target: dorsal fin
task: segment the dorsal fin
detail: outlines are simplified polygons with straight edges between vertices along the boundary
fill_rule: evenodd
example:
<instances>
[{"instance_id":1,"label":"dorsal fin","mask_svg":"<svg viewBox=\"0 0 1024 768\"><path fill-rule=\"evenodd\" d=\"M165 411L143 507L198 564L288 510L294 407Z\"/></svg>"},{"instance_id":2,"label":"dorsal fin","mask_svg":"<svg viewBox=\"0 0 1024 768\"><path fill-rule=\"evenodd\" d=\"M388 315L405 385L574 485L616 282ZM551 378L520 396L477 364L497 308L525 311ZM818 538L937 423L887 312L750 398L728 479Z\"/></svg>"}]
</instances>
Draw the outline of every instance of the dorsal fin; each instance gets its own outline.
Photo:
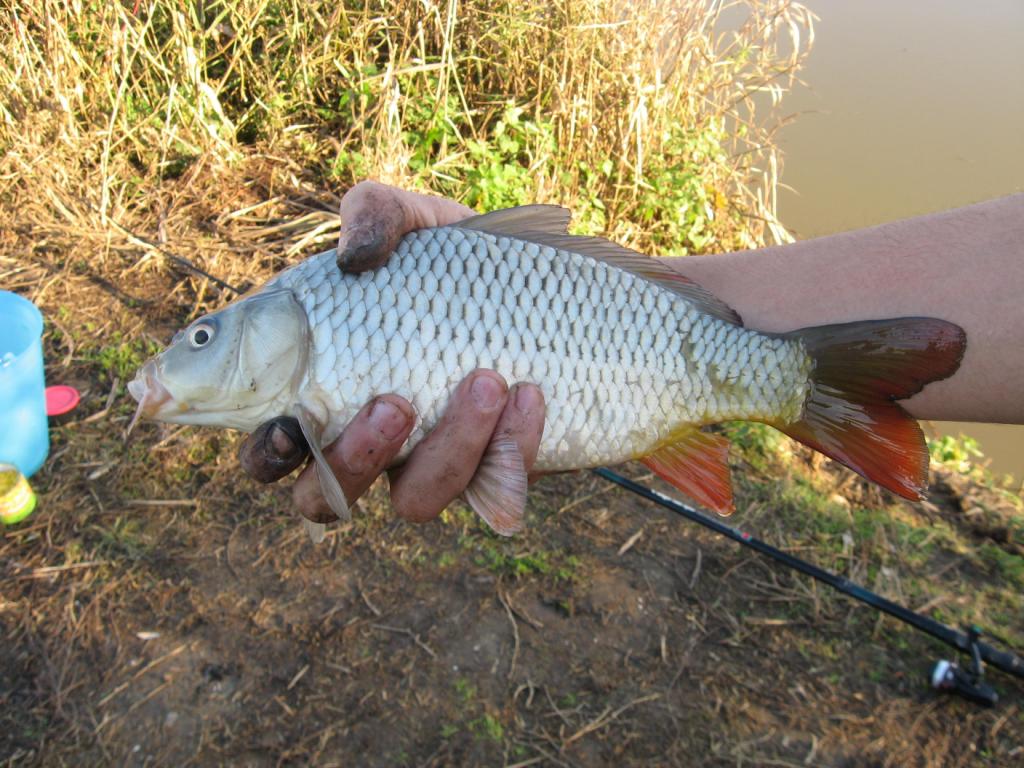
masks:
<instances>
[{"instance_id":1,"label":"dorsal fin","mask_svg":"<svg viewBox=\"0 0 1024 768\"><path fill-rule=\"evenodd\" d=\"M567 209L551 205L530 205L496 211L471 218L454 226L513 238L580 254L604 262L654 283L684 298L706 313L729 323L742 325L742 320L737 312L698 284L659 261L600 237L575 236L567 233L570 213Z\"/></svg>"},{"instance_id":2,"label":"dorsal fin","mask_svg":"<svg viewBox=\"0 0 1024 768\"><path fill-rule=\"evenodd\" d=\"M532 204L499 210L476 216L457 223L458 228L469 229L523 239L522 234L528 231L555 234L566 234L571 217L571 211L560 206L545 204Z\"/></svg>"}]
</instances>

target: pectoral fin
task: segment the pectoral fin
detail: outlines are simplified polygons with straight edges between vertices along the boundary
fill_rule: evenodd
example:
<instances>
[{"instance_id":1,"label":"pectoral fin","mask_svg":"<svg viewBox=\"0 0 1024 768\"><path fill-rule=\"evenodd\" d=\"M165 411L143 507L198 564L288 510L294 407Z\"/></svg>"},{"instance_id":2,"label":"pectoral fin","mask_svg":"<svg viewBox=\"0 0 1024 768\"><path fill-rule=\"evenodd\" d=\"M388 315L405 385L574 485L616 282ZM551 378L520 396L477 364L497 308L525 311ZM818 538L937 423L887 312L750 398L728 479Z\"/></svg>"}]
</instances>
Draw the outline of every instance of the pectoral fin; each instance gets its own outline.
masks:
<instances>
[{"instance_id":1,"label":"pectoral fin","mask_svg":"<svg viewBox=\"0 0 1024 768\"><path fill-rule=\"evenodd\" d=\"M729 442L723 437L702 432L695 428L688 428L672 436L673 441L640 460L661 478L673 485L692 499L721 515L730 515L734 510L730 473L727 461Z\"/></svg>"},{"instance_id":2,"label":"pectoral fin","mask_svg":"<svg viewBox=\"0 0 1024 768\"><path fill-rule=\"evenodd\" d=\"M326 528L325 524L311 521L303 517L303 526L313 544L318 544L322 542L326 535Z\"/></svg>"},{"instance_id":3,"label":"pectoral fin","mask_svg":"<svg viewBox=\"0 0 1024 768\"><path fill-rule=\"evenodd\" d=\"M491 442L472 480L463 495L466 501L495 532L503 536L510 536L523 529L528 480L523 458L516 443L507 437L500 437Z\"/></svg>"},{"instance_id":4,"label":"pectoral fin","mask_svg":"<svg viewBox=\"0 0 1024 768\"><path fill-rule=\"evenodd\" d=\"M321 449L322 430L309 412L300 405L295 410L297 419L315 460L318 476L323 494L331 510L341 520L347 522L351 519L348 503L338 481L326 459ZM312 536L312 530L307 526L310 531Z\"/></svg>"}]
</instances>

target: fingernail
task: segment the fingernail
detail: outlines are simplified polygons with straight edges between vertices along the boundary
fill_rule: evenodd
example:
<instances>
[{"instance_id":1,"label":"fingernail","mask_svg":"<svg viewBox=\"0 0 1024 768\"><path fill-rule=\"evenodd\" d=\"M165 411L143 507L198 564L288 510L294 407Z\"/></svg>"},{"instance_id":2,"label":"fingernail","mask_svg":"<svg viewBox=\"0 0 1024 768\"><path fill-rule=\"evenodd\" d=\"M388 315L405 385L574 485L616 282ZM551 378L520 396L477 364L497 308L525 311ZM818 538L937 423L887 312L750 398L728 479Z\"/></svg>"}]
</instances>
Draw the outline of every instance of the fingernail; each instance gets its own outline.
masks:
<instances>
[{"instance_id":1,"label":"fingernail","mask_svg":"<svg viewBox=\"0 0 1024 768\"><path fill-rule=\"evenodd\" d=\"M539 390L536 386L528 384L517 384L516 389L514 402L517 409L524 414L529 414L539 407L542 401L542 397Z\"/></svg>"},{"instance_id":2,"label":"fingernail","mask_svg":"<svg viewBox=\"0 0 1024 768\"><path fill-rule=\"evenodd\" d=\"M272 447L279 460L287 460L291 459L297 454L298 448L289 435L280 427L276 425L271 429L269 438Z\"/></svg>"},{"instance_id":3,"label":"fingernail","mask_svg":"<svg viewBox=\"0 0 1024 768\"><path fill-rule=\"evenodd\" d=\"M483 409L491 409L495 407L504 392L503 388L493 377L483 374L476 377L471 386L471 394L477 406Z\"/></svg>"},{"instance_id":4,"label":"fingernail","mask_svg":"<svg viewBox=\"0 0 1024 768\"><path fill-rule=\"evenodd\" d=\"M330 523L338 520L337 516L332 512L327 504L322 502L318 502L306 510L300 510L301 515L311 521L317 523Z\"/></svg>"},{"instance_id":5,"label":"fingernail","mask_svg":"<svg viewBox=\"0 0 1024 768\"><path fill-rule=\"evenodd\" d=\"M383 234L370 227L361 226L353 228L340 237L337 255L337 261L344 271L361 271L373 267L382 256L380 252L383 248Z\"/></svg>"},{"instance_id":6,"label":"fingernail","mask_svg":"<svg viewBox=\"0 0 1024 768\"><path fill-rule=\"evenodd\" d=\"M396 438L406 426L407 417L401 410L392 403L386 400L378 400L372 407L368 418L371 425L375 428L388 440Z\"/></svg>"}]
</instances>

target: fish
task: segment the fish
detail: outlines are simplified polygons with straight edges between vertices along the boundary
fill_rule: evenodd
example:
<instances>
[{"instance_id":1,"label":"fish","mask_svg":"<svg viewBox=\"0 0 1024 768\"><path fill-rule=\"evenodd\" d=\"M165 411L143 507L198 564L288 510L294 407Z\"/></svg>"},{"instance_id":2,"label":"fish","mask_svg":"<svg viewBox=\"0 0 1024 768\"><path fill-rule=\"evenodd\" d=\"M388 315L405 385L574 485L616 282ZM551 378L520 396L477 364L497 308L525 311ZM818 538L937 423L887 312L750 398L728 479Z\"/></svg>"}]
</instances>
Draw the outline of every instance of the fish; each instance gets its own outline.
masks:
<instances>
[{"instance_id":1,"label":"fish","mask_svg":"<svg viewBox=\"0 0 1024 768\"><path fill-rule=\"evenodd\" d=\"M545 474L638 460L695 502L724 515L734 510L727 440L713 425L741 420L766 423L902 497L919 501L927 488L928 452L919 424L897 402L956 372L967 346L963 329L948 321L923 316L876 319L769 334L745 327L734 309L664 263L602 238L569 235L570 211L554 205L527 205L478 215L455 224L407 233L382 268L358 274L342 273L333 250L314 255L278 273L253 292L191 323L140 369L128 390L138 402L137 418L251 431L273 416L296 417L309 444L325 498L338 519L350 520L349 504L322 453L364 404L382 393L395 393L413 403L417 424L395 461L399 464L436 424L458 383L475 368L494 369L509 381L534 382L544 393L547 418L534 469ZM528 475L514 441L493 439L463 496L494 532L509 537L523 529ZM306 523L314 541L325 535L322 524Z\"/></svg>"}]
</instances>

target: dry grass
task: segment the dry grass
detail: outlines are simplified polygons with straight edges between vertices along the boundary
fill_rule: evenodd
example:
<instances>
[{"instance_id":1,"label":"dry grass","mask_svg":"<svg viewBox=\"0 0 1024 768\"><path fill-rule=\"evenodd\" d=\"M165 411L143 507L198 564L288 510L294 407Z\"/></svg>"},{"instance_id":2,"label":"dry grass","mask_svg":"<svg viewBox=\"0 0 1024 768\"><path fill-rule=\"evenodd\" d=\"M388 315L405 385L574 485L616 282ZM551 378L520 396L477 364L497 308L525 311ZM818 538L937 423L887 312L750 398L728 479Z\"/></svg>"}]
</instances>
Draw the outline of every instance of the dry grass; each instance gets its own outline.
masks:
<instances>
[{"instance_id":1,"label":"dry grass","mask_svg":"<svg viewBox=\"0 0 1024 768\"><path fill-rule=\"evenodd\" d=\"M165 0L134 3L66 1L12 2L0 10L0 148L0 197L21 211L20 222L55 223L120 239L115 221L145 228L155 240L154 224L207 197L214 179L221 193L194 220L295 187L342 188L368 174L404 186L434 189L487 209L524 201L555 201L574 207L586 229L601 229L641 247L664 251L723 250L787 238L773 215L778 163L769 125L754 110L759 93L776 103L807 53L812 31L810 14L791 0L684 3L604 1L552 3L437 2L405 0L377 10L362 4L237 0L183 5ZM247 200L243 188L255 182L263 187Z\"/></svg>"}]
</instances>

